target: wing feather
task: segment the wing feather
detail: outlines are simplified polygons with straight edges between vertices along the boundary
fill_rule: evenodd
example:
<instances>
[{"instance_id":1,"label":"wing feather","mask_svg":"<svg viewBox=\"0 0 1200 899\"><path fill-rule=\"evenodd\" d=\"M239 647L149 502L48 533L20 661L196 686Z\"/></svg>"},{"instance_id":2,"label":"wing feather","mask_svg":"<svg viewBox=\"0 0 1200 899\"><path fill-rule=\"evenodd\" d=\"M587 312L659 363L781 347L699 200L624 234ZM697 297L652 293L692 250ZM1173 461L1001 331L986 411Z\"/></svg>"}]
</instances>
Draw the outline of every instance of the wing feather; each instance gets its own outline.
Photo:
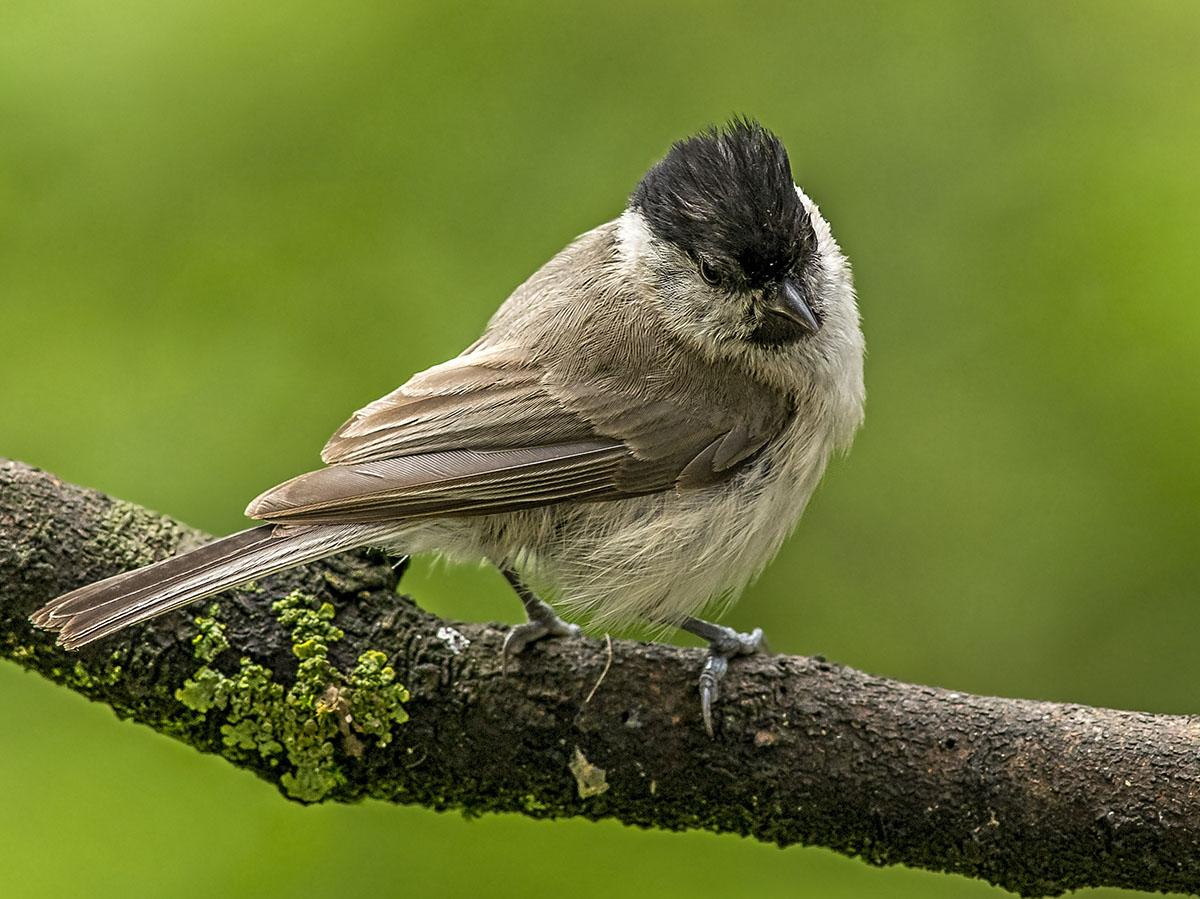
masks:
<instances>
[{"instance_id":1,"label":"wing feather","mask_svg":"<svg viewBox=\"0 0 1200 899\"><path fill-rule=\"evenodd\" d=\"M321 455L326 464L372 461L403 455L470 449L489 449L546 446L596 440L598 433L584 417L567 409L559 399L546 389L544 371L534 363L521 362L516 352L501 350L481 351L456 358L418 374L397 390L359 411L331 437Z\"/></svg>"},{"instance_id":2,"label":"wing feather","mask_svg":"<svg viewBox=\"0 0 1200 899\"><path fill-rule=\"evenodd\" d=\"M493 451L450 451L391 458L369 462L338 464L299 476L261 495L246 510L251 517L278 522L363 522L427 516L496 512L576 498L601 498L615 493L613 473L629 454L621 444L611 441Z\"/></svg>"},{"instance_id":3,"label":"wing feather","mask_svg":"<svg viewBox=\"0 0 1200 899\"><path fill-rule=\"evenodd\" d=\"M263 494L250 505L246 514L272 522L327 523L364 522L423 516L480 514L571 500L616 499L664 490L700 488L728 477L778 434L794 411L789 396L730 370L718 374L686 347L675 345L664 331L649 341L645 316L628 297L612 294L594 308L559 285L559 296L510 322L503 307L490 332L463 354L413 377L405 385L360 410L331 437L321 456L329 467L299 476ZM554 323L555 314L572 320Z\"/></svg>"}]
</instances>

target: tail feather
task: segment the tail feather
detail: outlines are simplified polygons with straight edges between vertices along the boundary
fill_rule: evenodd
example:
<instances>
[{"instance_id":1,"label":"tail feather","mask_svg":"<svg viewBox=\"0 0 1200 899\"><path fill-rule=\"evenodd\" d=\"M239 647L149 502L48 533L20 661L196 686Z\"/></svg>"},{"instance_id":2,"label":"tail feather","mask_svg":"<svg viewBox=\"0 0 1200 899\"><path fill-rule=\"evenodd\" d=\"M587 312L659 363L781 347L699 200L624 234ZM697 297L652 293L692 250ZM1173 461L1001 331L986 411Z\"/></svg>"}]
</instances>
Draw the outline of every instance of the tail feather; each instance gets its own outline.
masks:
<instances>
[{"instance_id":1,"label":"tail feather","mask_svg":"<svg viewBox=\"0 0 1200 899\"><path fill-rule=\"evenodd\" d=\"M368 528L340 526L322 526L291 528L263 525L216 540L189 552L81 588L56 598L33 614L30 619L39 627L58 632L57 643L72 650L127 627L254 579L369 543Z\"/></svg>"}]
</instances>

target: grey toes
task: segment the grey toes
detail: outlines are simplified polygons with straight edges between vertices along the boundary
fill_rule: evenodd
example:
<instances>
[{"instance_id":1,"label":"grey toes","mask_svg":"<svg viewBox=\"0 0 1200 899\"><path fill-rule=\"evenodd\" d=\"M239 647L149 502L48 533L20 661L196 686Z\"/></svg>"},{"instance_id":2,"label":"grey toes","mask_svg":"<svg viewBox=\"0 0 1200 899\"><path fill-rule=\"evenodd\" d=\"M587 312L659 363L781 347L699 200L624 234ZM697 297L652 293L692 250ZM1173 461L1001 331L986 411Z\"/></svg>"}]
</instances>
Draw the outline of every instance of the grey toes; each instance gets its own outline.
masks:
<instances>
[{"instance_id":1,"label":"grey toes","mask_svg":"<svg viewBox=\"0 0 1200 899\"><path fill-rule=\"evenodd\" d=\"M720 694L719 684L727 671L730 658L766 651L767 645L762 631L759 627L748 633L739 633L730 628L693 618L687 618L681 627L709 642L709 653L699 676L699 688L702 718L706 733L710 738L714 737L712 718L712 708Z\"/></svg>"}]
</instances>

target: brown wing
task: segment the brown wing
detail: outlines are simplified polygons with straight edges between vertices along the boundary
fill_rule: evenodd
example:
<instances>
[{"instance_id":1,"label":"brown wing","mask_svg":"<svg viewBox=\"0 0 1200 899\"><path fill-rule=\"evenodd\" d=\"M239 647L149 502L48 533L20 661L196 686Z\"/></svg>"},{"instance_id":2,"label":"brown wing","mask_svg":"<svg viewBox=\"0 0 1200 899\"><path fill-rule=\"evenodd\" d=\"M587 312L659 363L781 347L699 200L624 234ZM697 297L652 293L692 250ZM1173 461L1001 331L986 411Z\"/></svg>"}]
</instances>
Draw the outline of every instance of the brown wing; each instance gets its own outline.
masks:
<instances>
[{"instance_id":1,"label":"brown wing","mask_svg":"<svg viewBox=\"0 0 1200 899\"><path fill-rule=\"evenodd\" d=\"M535 447L595 440L599 436L584 416L571 412L545 387L546 373L539 365L522 359L520 351L502 348L471 351L418 374L397 390L360 410L332 436L321 453L326 464L367 462L415 454L459 450Z\"/></svg>"},{"instance_id":2,"label":"brown wing","mask_svg":"<svg viewBox=\"0 0 1200 899\"><path fill-rule=\"evenodd\" d=\"M513 450L465 450L424 453L360 463L343 463L302 475L272 489L254 501L247 512L252 517L279 522L363 522L427 516L497 512L569 499L602 498L612 493L613 474L628 453L619 443L597 441Z\"/></svg>"},{"instance_id":3,"label":"brown wing","mask_svg":"<svg viewBox=\"0 0 1200 899\"><path fill-rule=\"evenodd\" d=\"M278 522L358 522L433 515L480 514L563 501L614 499L679 487L699 486L720 480L758 450L783 424L780 414L755 422L729 409L703 405L703 414L689 413L689 406L669 395L649 400L630 384L574 383L569 392L544 371L500 349L484 349L456 358L418 375L400 389L361 410L332 437L322 455L330 466L287 481L256 499L246 511L251 517Z\"/></svg>"}]
</instances>

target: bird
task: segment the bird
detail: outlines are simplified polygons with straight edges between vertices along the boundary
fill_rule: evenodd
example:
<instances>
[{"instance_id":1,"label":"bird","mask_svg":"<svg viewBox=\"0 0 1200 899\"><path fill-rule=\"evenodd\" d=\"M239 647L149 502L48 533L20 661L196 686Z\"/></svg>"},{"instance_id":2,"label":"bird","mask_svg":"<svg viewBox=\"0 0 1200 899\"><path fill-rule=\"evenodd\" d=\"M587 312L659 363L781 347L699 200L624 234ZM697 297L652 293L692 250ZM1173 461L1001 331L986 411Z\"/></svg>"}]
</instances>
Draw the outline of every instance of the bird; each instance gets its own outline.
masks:
<instances>
[{"instance_id":1,"label":"bird","mask_svg":"<svg viewBox=\"0 0 1200 899\"><path fill-rule=\"evenodd\" d=\"M728 608L774 556L798 522L834 451L847 450L864 417L863 337L850 266L815 203L794 183L789 156L780 138L754 119L737 117L677 141L640 179L619 216L579 236L513 291L472 345L358 411L330 437L321 455L323 466L273 487L250 502L245 514L262 523L165 560L88 585L52 600L30 617L70 650L245 582L364 545L397 554L436 553L456 562L495 564L519 596L528 619L506 632L504 659L543 638L578 636L581 628L558 615L606 628L640 623L690 632L709 644L698 685L703 726L713 736L712 710L731 659L766 649L761 628L744 634L709 620Z\"/></svg>"}]
</instances>

